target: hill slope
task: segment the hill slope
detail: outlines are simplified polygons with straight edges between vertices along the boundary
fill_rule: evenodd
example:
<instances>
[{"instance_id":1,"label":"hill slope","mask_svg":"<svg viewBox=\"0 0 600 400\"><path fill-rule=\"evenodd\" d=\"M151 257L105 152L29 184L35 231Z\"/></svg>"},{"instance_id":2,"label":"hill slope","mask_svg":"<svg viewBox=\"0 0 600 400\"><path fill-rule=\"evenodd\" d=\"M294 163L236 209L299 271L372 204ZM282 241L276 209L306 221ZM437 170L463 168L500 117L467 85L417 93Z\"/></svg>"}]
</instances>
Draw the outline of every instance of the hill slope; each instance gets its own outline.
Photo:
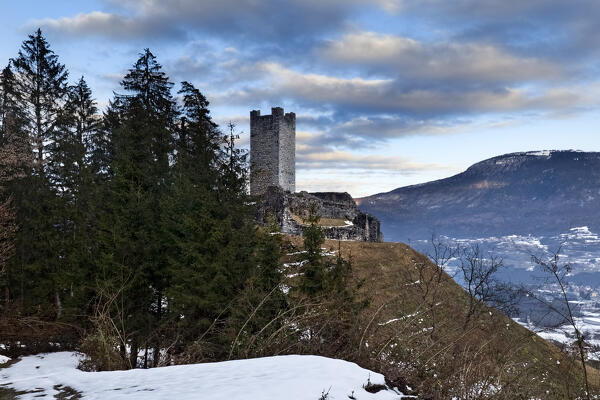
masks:
<instances>
[{"instance_id":1,"label":"hill slope","mask_svg":"<svg viewBox=\"0 0 600 400\"><path fill-rule=\"evenodd\" d=\"M390 192L357 199L360 209L374 215L381 220L385 240L398 241L429 238L433 233L456 237L476 237L510 234L532 234L541 235L567 231L571 227L588 226L594 230L600 229L600 153L589 153L573 151L547 151L543 152L514 153L492 158L473 165L464 172L446 179L396 189Z\"/></svg>"},{"instance_id":2,"label":"hill slope","mask_svg":"<svg viewBox=\"0 0 600 400\"><path fill-rule=\"evenodd\" d=\"M340 250L343 257L352 259L353 278L360 284L357 296L369 299L369 305L361 314L356 326L358 355L351 359L364 367L382 373L404 392L403 382L416 389L426 398L535 398L544 392L543 398L565 398L565 390L573 392L580 381L578 366L564 357L556 347L513 321L498 311L478 302L474 306L473 313L469 315L470 297L452 278L422 255L403 243L379 243L326 241L325 246L330 255ZM300 247L302 239L292 236L291 241Z\"/></svg>"}]
</instances>

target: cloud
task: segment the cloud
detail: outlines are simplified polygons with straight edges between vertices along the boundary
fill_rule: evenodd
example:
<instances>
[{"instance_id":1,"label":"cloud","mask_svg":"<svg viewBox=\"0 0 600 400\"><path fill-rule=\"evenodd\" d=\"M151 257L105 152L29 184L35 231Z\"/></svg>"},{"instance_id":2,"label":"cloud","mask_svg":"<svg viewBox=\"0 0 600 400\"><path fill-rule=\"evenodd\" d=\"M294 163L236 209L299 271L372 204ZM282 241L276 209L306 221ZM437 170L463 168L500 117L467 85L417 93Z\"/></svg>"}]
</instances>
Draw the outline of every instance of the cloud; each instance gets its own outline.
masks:
<instances>
[{"instance_id":1,"label":"cloud","mask_svg":"<svg viewBox=\"0 0 600 400\"><path fill-rule=\"evenodd\" d=\"M600 26L597 22L600 18L600 3L595 0L579 0L575 2L556 0L532 0L528 1L510 0L457 0L453 1L437 0L402 0L402 11L414 21L417 20L429 26L434 26L448 38L462 41L501 44L526 56L539 56L569 65L573 68L578 69L581 60L589 60L597 56L599 51L593 39L600 34Z\"/></svg>"},{"instance_id":2,"label":"cloud","mask_svg":"<svg viewBox=\"0 0 600 400\"><path fill-rule=\"evenodd\" d=\"M431 163L416 163L404 157L396 157L373 154L368 155L358 154L354 151L344 151L329 145L324 144L322 138L323 133L319 132L298 130L296 137L296 162L298 169L313 170L317 169L322 170L372 170L392 172L396 172L404 174L410 174L423 171L442 170L449 169L446 165ZM362 146L360 150L365 150Z\"/></svg>"},{"instance_id":3,"label":"cloud","mask_svg":"<svg viewBox=\"0 0 600 400\"><path fill-rule=\"evenodd\" d=\"M357 76L320 74L295 70L277 62L258 62L245 66L238 85L226 91L211 93L209 97L217 105L237 105L241 107L256 108L262 105L282 105L297 112L297 124L299 131L319 132L311 138L314 149L320 146L331 146L336 149L351 149L357 147L374 149L382 142L409 136L450 134L479 126L482 131L491 127L476 123L482 117L499 121L508 118L513 120L559 113L581 112L594 106L600 93L596 84L560 86L561 79L533 84L517 84L513 87L498 83L479 85L458 81L445 84L420 86L420 81L414 78L411 86L407 87L401 78L373 78ZM238 77L233 70L231 76Z\"/></svg>"},{"instance_id":4,"label":"cloud","mask_svg":"<svg viewBox=\"0 0 600 400\"><path fill-rule=\"evenodd\" d=\"M218 1L206 0L132 0L118 1L104 1L116 11L109 13L98 11L55 19L32 20L32 24L59 33L72 36L100 36L122 40L153 37L178 38L192 32L212 33L222 37L234 36L247 42L266 38L277 39L279 43L303 41L319 33L334 31L347 22L349 16L355 12L358 5L369 4L392 10L397 0L292 0L284 2L277 0L222 0Z\"/></svg>"},{"instance_id":5,"label":"cloud","mask_svg":"<svg viewBox=\"0 0 600 400\"><path fill-rule=\"evenodd\" d=\"M321 140L328 143L342 142L342 138L349 143L359 143L364 146L367 146L374 141L379 141L408 136L425 135L437 135L448 134L456 132L465 125L465 121L437 121L429 119L416 119L404 117L392 116L362 116L335 124L324 134Z\"/></svg>"},{"instance_id":6,"label":"cloud","mask_svg":"<svg viewBox=\"0 0 600 400\"><path fill-rule=\"evenodd\" d=\"M387 156L371 155L365 156L328 148L313 148L309 146L298 145L297 150L296 161L298 169L338 169L342 170L349 169L362 169L384 171L392 171L405 173L413 173L425 170L435 170L446 169L445 166L438 164L425 164L415 163L403 158Z\"/></svg>"},{"instance_id":7,"label":"cloud","mask_svg":"<svg viewBox=\"0 0 600 400\"><path fill-rule=\"evenodd\" d=\"M390 114L398 116L421 117L462 115L478 113L492 113L514 111L526 111L571 108L586 104L591 100L580 88L558 87L550 89L542 88L517 88L505 87L493 88L443 87L405 88L402 83L394 79L367 79L359 77L348 78L295 71L277 63L262 63L257 67L264 71L264 76L268 84L245 88L224 93L223 97L243 104L257 98L268 99L275 103L285 98L290 99L302 106L322 110L345 110L346 113L359 112L364 115L383 114Z\"/></svg>"},{"instance_id":8,"label":"cloud","mask_svg":"<svg viewBox=\"0 0 600 400\"><path fill-rule=\"evenodd\" d=\"M600 6L588 0L575 4L549 0L514 1L510 0L293 0L169 0L104 0L102 11L32 22L69 38L92 36L127 42L139 40L166 46L169 58L161 61L174 81L189 80L202 90L217 111L234 116L242 130L248 130L244 110L280 104L296 112L299 132L312 132L305 142L317 155L324 149L331 150L337 159L303 159L312 165L351 165L351 158L341 151L360 145L362 149L377 146L383 142L407 136L451 134L474 124L477 119L516 119L525 115L561 115L573 113L597 104L598 91L592 88L595 77L579 60L596 52L594 41ZM354 163L393 170L393 160L360 159Z\"/></svg>"},{"instance_id":9,"label":"cloud","mask_svg":"<svg viewBox=\"0 0 600 400\"><path fill-rule=\"evenodd\" d=\"M545 80L558 77L560 73L559 67L545 60L532 57L519 57L491 44L451 42L424 43L405 37L367 32L359 32L345 35L339 40L332 40L327 42L319 52L327 59L340 64L364 66L376 72L396 75L407 81L415 79L439 82L444 81L461 81L468 84L498 83Z\"/></svg>"},{"instance_id":10,"label":"cloud","mask_svg":"<svg viewBox=\"0 0 600 400\"><path fill-rule=\"evenodd\" d=\"M44 19L32 21L29 25L65 35L77 37L84 36L101 36L113 39L129 39L133 37L154 38L158 36L181 37L184 33L178 25L163 25L150 18L144 21L118 14L107 13L98 11L89 13L79 14L73 17L64 17L56 19Z\"/></svg>"}]
</instances>

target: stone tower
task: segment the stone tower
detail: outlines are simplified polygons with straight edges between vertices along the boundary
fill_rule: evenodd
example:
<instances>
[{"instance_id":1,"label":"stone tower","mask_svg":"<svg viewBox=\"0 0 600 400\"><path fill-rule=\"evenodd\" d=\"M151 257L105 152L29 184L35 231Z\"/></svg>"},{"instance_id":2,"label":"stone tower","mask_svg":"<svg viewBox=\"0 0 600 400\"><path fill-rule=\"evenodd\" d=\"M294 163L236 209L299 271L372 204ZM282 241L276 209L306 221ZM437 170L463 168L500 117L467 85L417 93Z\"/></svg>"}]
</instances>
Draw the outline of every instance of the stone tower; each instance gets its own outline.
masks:
<instances>
[{"instance_id":1,"label":"stone tower","mask_svg":"<svg viewBox=\"0 0 600 400\"><path fill-rule=\"evenodd\" d=\"M250 189L251 195L259 195L264 193L269 186L278 186L286 191L295 192L295 125L296 117L294 112L285 114L282 107L273 107L271 115L260 116L260 111L254 110L250 112Z\"/></svg>"}]
</instances>

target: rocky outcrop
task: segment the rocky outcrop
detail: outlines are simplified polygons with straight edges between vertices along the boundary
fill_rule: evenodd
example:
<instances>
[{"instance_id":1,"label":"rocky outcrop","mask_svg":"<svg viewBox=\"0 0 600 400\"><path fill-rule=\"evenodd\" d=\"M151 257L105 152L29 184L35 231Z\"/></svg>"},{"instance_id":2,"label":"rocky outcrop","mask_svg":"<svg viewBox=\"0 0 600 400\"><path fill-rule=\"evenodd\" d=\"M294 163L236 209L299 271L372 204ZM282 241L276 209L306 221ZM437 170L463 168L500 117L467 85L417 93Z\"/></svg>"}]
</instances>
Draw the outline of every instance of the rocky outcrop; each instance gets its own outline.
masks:
<instances>
[{"instance_id":1,"label":"rocky outcrop","mask_svg":"<svg viewBox=\"0 0 600 400\"><path fill-rule=\"evenodd\" d=\"M310 209L314 204L321 219L321 224L325 234L326 238L337 240L349 240L375 242L383 242L383 236L380 229L380 223L378 219L368 214L359 211L353 199L348 193L328 192L311 193L305 192L293 193L287 192L276 186L271 186L259 199L260 203L257 218L259 222L263 224L267 223L269 216L275 218L283 233L302 235L303 219L307 217Z\"/></svg>"}]
</instances>

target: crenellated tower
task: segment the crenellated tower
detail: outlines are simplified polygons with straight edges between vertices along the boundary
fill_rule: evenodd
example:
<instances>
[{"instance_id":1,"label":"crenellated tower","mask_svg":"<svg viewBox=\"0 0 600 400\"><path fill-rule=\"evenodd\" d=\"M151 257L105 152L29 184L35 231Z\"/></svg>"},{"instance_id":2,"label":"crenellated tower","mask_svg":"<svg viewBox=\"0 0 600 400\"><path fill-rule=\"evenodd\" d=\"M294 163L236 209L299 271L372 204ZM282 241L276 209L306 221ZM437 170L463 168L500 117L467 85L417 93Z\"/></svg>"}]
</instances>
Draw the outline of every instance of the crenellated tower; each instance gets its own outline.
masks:
<instances>
[{"instance_id":1,"label":"crenellated tower","mask_svg":"<svg viewBox=\"0 0 600 400\"><path fill-rule=\"evenodd\" d=\"M280 107L273 107L271 115L261 115L259 110L250 111L250 189L251 195L259 195L264 193L269 186L278 186L286 191L295 192L295 146L296 118L295 113L284 113L284 109Z\"/></svg>"}]
</instances>

